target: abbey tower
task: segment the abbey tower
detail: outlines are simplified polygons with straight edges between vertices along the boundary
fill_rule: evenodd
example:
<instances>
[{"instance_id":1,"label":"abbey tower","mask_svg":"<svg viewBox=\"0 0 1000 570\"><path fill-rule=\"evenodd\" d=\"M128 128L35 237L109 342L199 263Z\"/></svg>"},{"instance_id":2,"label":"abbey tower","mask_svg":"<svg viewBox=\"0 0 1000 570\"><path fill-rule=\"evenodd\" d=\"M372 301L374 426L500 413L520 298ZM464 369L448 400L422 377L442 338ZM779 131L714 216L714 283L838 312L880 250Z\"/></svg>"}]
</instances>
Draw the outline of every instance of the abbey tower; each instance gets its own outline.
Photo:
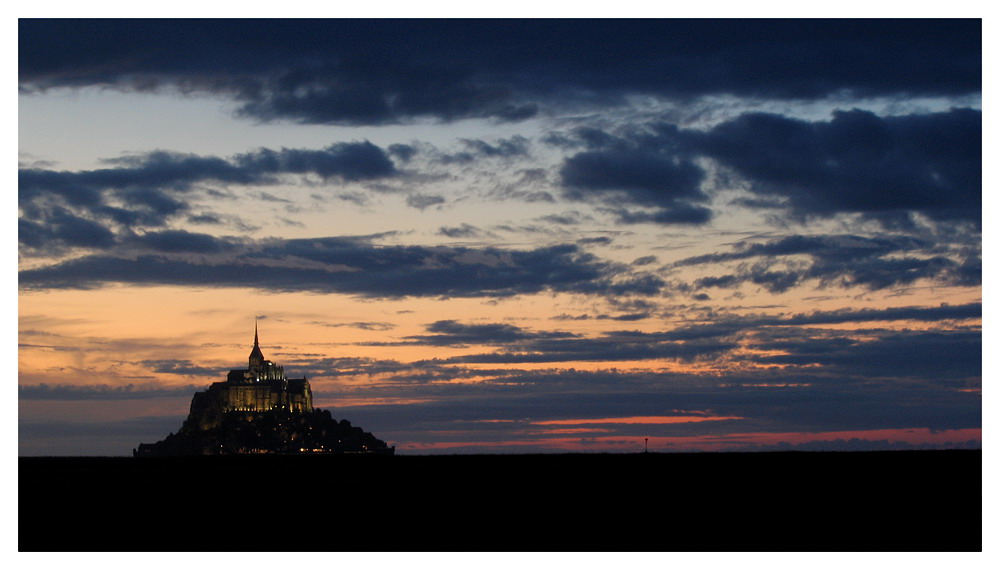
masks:
<instances>
[{"instance_id":1,"label":"abbey tower","mask_svg":"<svg viewBox=\"0 0 1000 570\"><path fill-rule=\"evenodd\" d=\"M394 454L395 448L344 419L336 421L328 410L314 409L311 387L306 378L286 378L283 367L265 358L260 346L257 326L247 367L230 370L225 381L212 383L207 390L194 393L188 416L178 432L169 434L164 440L151 444L142 443L132 452L137 457L256 454L338 454L343 453Z\"/></svg>"},{"instance_id":2,"label":"abbey tower","mask_svg":"<svg viewBox=\"0 0 1000 570\"><path fill-rule=\"evenodd\" d=\"M217 425L225 413L230 411L259 412L279 410L301 413L311 412L313 408L311 386L306 378L292 379L286 378L283 367L265 359L259 344L258 330L255 324L254 344L248 359L248 368L230 370L226 381L213 383L207 391L195 393L191 405L189 421L193 421L199 429L209 429Z\"/></svg>"}]
</instances>

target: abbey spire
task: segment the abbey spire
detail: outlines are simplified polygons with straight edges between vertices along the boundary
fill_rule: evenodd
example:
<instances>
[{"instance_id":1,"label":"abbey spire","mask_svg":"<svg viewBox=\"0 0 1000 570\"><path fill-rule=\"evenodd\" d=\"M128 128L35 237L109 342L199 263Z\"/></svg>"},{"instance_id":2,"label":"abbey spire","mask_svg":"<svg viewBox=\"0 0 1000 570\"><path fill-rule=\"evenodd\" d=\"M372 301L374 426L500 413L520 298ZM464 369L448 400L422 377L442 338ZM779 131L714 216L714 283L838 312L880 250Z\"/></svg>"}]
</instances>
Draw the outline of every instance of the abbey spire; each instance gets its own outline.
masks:
<instances>
[{"instance_id":1,"label":"abbey spire","mask_svg":"<svg viewBox=\"0 0 1000 570\"><path fill-rule=\"evenodd\" d=\"M255 325L254 344L251 352L249 356L249 369L252 371L259 371L264 364L265 360L261 350L259 346L258 331L257 323L255 318Z\"/></svg>"}]
</instances>

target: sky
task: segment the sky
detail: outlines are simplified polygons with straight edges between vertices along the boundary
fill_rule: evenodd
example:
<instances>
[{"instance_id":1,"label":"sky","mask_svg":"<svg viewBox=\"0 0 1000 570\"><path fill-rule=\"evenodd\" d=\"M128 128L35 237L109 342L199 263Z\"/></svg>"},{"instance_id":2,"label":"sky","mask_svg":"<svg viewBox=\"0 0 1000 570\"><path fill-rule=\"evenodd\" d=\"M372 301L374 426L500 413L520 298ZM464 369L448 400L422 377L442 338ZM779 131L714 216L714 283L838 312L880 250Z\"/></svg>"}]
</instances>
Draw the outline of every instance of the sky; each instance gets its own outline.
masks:
<instances>
[{"instance_id":1,"label":"sky","mask_svg":"<svg viewBox=\"0 0 1000 570\"><path fill-rule=\"evenodd\" d=\"M401 454L898 449L982 446L982 40L980 19L865 20L602 19L598 20L20 20L18 25L18 450L20 455L126 455L179 429L194 393L246 364L256 323L264 356L312 384L315 404L385 440Z\"/></svg>"}]
</instances>

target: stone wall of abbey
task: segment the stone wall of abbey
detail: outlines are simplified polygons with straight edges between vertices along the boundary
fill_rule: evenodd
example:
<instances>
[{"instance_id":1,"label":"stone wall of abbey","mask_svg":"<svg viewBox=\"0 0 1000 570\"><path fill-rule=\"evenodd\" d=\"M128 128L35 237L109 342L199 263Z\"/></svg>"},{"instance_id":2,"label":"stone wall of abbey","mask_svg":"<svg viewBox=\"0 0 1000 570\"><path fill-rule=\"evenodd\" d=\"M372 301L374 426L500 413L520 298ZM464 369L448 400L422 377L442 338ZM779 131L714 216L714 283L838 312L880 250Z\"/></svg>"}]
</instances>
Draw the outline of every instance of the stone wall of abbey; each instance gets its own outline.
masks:
<instances>
[{"instance_id":1,"label":"stone wall of abbey","mask_svg":"<svg viewBox=\"0 0 1000 570\"><path fill-rule=\"evenodd\" d=\"M264 358L259 345L257 331L255 330L254 345L248 360L248 368L230 370L226 381L213 383L206 391L196 393L192 401L189 417L185 425L187 429L207 430L216 427L222 420L223 414L234 411L241 412L264 412L274 410L281 410L297 413L307 413L313 410L311 387L306 379L289 379L285 377L283 368Z\"/></svg>"}]
</instances>

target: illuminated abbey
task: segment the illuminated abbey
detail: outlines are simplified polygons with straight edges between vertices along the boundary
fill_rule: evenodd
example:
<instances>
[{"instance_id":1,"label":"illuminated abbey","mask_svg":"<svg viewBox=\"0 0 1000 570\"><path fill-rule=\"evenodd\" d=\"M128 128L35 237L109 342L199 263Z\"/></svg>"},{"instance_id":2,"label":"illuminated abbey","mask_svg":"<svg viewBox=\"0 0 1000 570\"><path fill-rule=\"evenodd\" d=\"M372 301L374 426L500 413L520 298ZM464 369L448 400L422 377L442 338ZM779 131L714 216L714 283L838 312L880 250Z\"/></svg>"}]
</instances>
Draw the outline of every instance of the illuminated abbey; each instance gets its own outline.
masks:
<instances>
[{"instance_id":1,"label":"illuminated abbey","mask_svg":"<svg viewBox=\"0 0 1000 570\"><path fill-rule=\"evenodd\" d=\"M249 356L247 369L230 369L226 381L213 383L207 391L196 393L192 401L189 421L193 419L199 429L209 429L218 425L225 413L230 411L261 412L276 410L304 413L313 411L311 388L307 378L289 379L285 377L283 367L265 359L259 344L258 332L255 325L254 344Z\"/></svg>"},{"instance_id":2,"label":"illuminated abbey","mask_svg":"<svg viewBox=\"0 0 1000 570\"><path fill-rule=\"evenodd\" d=\"M255 325L254 341L247 367L229 370L226 381L212 383L207 390L194 393L189 414L178 432L154 444L141 444L133 451L136 456L218 455L244 454L361 453L394 454L394 448L345 420L334 420L328 410L314 409L311 388L307 378L286 378L283 367L265 359L259 344L258 330Z\"/></svg>"}]
</instances>

